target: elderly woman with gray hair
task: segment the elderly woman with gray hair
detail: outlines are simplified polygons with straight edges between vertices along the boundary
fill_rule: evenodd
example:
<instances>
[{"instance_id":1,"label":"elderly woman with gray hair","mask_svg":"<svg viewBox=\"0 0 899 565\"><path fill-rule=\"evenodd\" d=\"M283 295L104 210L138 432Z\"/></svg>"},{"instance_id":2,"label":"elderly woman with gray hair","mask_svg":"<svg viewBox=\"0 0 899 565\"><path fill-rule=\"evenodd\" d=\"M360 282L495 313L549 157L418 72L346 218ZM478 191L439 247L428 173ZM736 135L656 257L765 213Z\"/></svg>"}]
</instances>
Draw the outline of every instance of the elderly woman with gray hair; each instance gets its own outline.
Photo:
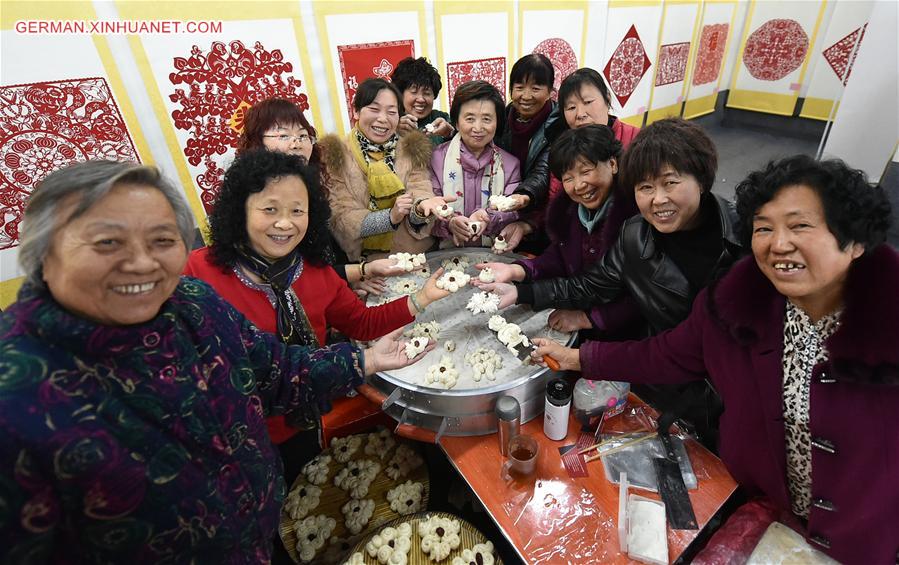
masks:
<instances>
[{"instance_id":1,"label":"elderly woman with gray hair","mask_svg":"<svg viewBox=\"0 0 899 565\"><path fill-rule=\"evenodd\" d=\"M78 560L109 562L203 561L221 563L268 563L285 489L277 456L266 434L265 416L293 412L315 422L332 397L344 395L373 371L409 365L395 332L364 351L346 343L320 349L284 345L273 335L262 333L204 283L181 276L196 224L180 193L153 168L131 163L95 161L77 164L50 175L33 194L25 215L19 258L27 278L16 303L0 316L0 543L7 561L15 563Z\"/></svg>"}]
</instances>

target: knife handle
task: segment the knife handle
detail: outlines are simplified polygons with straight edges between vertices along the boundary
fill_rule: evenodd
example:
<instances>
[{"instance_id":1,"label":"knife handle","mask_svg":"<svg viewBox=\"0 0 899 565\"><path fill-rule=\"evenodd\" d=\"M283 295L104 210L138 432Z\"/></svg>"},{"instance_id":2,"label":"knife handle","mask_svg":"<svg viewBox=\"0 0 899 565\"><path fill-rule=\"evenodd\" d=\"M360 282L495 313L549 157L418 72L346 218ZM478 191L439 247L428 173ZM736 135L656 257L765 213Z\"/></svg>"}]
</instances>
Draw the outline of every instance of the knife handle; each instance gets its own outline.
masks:
<instances>
[{"instance_id":1,"label":"knife handle","mask_svg":"<svg viewBox=\"0 0 899 565\"><path fill-rule=\"evenodd\" d=\"M558 361L549 355L547 354L542 357L543 362L553 371L560 371L561 367Z\"/></svg>"}]
</instances>

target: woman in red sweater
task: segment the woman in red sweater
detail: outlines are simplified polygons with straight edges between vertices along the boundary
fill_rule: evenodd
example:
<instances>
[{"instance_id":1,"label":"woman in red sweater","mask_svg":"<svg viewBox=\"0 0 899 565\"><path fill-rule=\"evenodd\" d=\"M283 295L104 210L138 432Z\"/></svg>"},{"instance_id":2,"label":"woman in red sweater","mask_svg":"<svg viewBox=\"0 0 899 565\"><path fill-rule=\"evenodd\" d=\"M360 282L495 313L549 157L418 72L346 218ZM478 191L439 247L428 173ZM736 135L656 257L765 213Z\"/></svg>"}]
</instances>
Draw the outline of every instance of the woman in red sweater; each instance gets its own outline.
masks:
<instances>
[{"instance_id":1,"label":"woman in red sweater","mask_svg":"<svg viewBox=\"0 0 899 565\"><path fill-rule=\"evenodd\" d=\"M264 150L244 151L227 170L216 205L209 217L210 247L197 250L190 255L184 274L205 280L231 304L261 329L276 334L285 342L317 347L325 344L328 325L355 340L372 340L409 323L430 303L449 294L435 286L438 271L414 294L377 307L367 308L330 265L333 259L329 245L328 222L330 210L319 185L319 172L299 156ZM308 445L292 447L284 443L298 432L281 418L270 418L269 429L272 441L280 446L285 460L285 475L289 484L299 471L303 457L295 457L299 450L308 451ZM360 397L351 400L356 417L361 412L377 413L378 409Z\"/></svg>"}]
</instances>

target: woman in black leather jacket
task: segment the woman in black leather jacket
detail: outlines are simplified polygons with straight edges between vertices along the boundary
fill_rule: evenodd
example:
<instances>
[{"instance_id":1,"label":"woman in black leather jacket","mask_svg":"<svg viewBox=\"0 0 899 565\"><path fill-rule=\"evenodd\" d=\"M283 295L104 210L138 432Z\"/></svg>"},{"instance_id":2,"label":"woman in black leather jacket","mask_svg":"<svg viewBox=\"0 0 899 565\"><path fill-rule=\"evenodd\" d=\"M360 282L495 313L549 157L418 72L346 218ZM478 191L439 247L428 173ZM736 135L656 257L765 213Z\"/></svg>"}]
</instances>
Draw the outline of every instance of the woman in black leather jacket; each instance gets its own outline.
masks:
<instances>
[{"instance_id":1,"label":"woman in black leather jacket","mask_svg":"<svg viewBox=\"0 0 899 565\"><path fill-rule=\"evenodd\" d=\"M549 279L514 285L478 285L501 295L501 308L516 303L533 305L536 310L548 308L587 309L629 294L647 321L647 336L675 326L688 316L694 298L707 284L725 272L743 254L735 228L736 215L731 202L711 193L717 167L717 153L713 143L699 125L679 119L667 119L655 122L640 132L622 158L620 183L633 187L640 214L625 222L615 244L602 259L577 277ZM714 447L717 425L717 395L703 383L672 390L669 386L637 391L659 408L677 410L695 425L703 442Z\"/></svg>"}]
</instances>

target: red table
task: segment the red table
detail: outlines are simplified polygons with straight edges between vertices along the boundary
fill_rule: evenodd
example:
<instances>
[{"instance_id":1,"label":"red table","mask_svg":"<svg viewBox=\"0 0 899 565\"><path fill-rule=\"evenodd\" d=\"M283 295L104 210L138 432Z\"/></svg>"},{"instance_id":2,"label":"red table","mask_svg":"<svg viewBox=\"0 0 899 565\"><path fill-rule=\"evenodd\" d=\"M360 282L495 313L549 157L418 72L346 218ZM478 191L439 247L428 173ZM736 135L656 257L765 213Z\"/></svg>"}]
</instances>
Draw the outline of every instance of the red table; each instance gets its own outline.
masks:
<instances>
[{"instance_id":1,"label":"red table","mask_svg":"<svg viewBox=\"0 0 899 565\"><path fill-rule=\"evenodd\" d=\"M543 418L539 416L522 427L522 432L537 439L540 452L536 471L531 478L506 481L499 477L504 459L500 454L496 434L467 437L442 437L440 443L448 458L474 491L488 512L526 563L630 563L628 556L619 553L617 526L618 504L618 486L606 480L600 460L587 463L589 477L571 478L563 466L558 448L575 443L579 434L579 426L572 418L567 439L560 441L549 440L542 432ZM691 438L685 444L698 480L698 488L689 492L700 530L668 530L669 563L676 560L734 491L736 484L718 458ZM633 415L645 411L654 417L655 413L632 394L626 412L632 415L614 417L607 422L604 431L630 431L635 428ZM642 496L658 499L657 494L641 490L632 490Z\"/></svg>"}]
</instances>

